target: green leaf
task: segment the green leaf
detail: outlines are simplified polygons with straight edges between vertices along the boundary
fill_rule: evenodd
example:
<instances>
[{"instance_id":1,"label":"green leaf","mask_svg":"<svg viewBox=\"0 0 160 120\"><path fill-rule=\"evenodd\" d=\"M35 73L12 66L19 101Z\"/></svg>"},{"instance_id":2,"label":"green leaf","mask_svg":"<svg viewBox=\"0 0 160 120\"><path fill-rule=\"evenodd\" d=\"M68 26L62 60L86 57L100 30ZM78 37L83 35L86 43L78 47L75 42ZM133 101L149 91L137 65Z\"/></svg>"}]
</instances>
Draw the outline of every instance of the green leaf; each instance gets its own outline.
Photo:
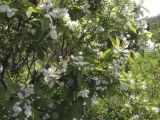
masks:
<instances>
[{"instance_id":1,"label":"green leaf","mask_svg":"<svg viewBox=\"0 0 160 120\"><path fill-rule=\"evenodd\" d=\"M32 116L31 116L33 120L40 120L40 118L37 110L33 108L32 109Z\"/></svg>"},{"instance_id":2,"label":"green leaf","mask_svg":"<svg viewBox=\"0 0 160 120\"><path fill-rule=\"evenodd\" d=\"M38 10L32 7L29 7L27 11L35 13L39 12L38 11Z\"/></svg>"},{"instance_id":3,"label":"green leaf","mask_svg":"<svg viewBox=\"0 0 160 120\"><path fill-rule=\"evenodd\" d=\"M119 48L120 44L120 41L118 37L116 35L116 44Z\"/></svg>"},{"instance_id":4,"label":"green leaf","mask_svg":"<svg viewBox=\"0 0 160 120\"><path fill-rule=\"evenodd\" d=\"M41 28L43 33L49 28L50 24L50 20L47 18L42 18L41 21Z\"/></svg>"},{"instance_id":5,"label":"green leaf","mask_svg":"<svg viewBox=\"0 0 160 120\"><path fill-rule=\"evenodd\" d=\"M55 120L59 120L60 116L57 112L53 112L51 116L52 119Z\"/></svg>"},{"instance_id":6,"label":"green leaf","mask_svg":"<svg viewBox=\"0 0 160 120\"><path fill-rule=\"evenodd\" d=\"M107 49L101 56L100 58L103 59L105 59L107 56L111 51L111 49Z\"/></svg>"},{"instance_id":7,"label":"green leaf","mask_svg":"<svg viewBox=\"0 0 160 120\"><path fill-rule=\"evenodd\" d=\"M38 50L37 53L37 57L42 60L44 58L44 54L43 50Z\"/></svg>"},{"instance_id":8,"label":"green leaf","mask_svg":"<svg viewBox=\"0 0 160 120\"><path fill-rule=\"evenodd\" d=\"M114 39L110 36L109 37L109 38L111 41L114 48L116 48L116 44Z\"/></svg>"},{"instance_id":9,"label":"green leaf","mask_svg":"<svg viewBox=\"0 0 160 120\"><path fill-rule=\"evenodd\" d=\"M137 34L137 32L135 28L131 25L130 28L131 31Z\"/></svg>"}]
</instances>

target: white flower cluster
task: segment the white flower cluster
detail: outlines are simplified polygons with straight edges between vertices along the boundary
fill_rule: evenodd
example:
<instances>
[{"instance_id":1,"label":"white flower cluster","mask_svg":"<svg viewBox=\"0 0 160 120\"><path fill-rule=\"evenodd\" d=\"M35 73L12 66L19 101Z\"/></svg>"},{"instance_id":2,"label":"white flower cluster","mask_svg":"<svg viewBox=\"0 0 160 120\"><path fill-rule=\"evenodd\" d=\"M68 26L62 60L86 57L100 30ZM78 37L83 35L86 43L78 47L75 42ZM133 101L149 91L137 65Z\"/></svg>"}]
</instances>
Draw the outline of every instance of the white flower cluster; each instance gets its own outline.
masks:
<instances>
[{"instance_id":1,"label":"white flower cluster","mask_svg":"<svg viewBox=\"0 0 160 120\"><path fill-rule=\"evenodd\" d=\"M147 84L144 80L141 84L141 88L144 90L148 89L147 88Z\"/></svg>"},{"instance_id":2,"label":"white flower cluster","mask_svg":"<svg viewBox=\"0 0 160 120\"><path fill-rule=\"evenodd\" d=\"M140 99L141 98L137 95L130 95L130 98L136 102L138 102Z\"/></svg>"},{"instance_id":3,"label":"white flower cluster","mask_svg":"<svg viewBox=\"0 0 160 120\"><path fill-rule=\"evenodd\" d=\"M18 115L22 112L24 112L25 116L24 120L29 120L27 119L31 116L32 112L32 108L31 103L28 99L27 103L22 104L22 102L16 102L12 109L13 113L12 115L13 117L18 119Z\"/></svg>"},{"instance_id":4,"label":"white flower cluster","mask_svg":"<svg viewBox=\"0 0 160 120\"><path fill-rule=\"evenodd\" d=\"M57 9L53 9L53 11L49 13L53 18L59 18L63 20L66 24L67 27L68 25L69 29L74 30L78 27L78 21L72 21L68 12L68 9L64 8L55 8Z\"/></svg>"},{"instance_id":5,"label":"white flower cluster","mask_svg":"<svg viewBox=\"0 0 160 120\"><path fill-rule=\"evenodd\" d=\"M45 1L37 7L41 10L46 10L46 12L45 17L49 18L52 24L52 18L58 18L62 19L69 28L69 29L74 30L78 27L78 20L76 21L72 21L68 12L68 9L64 8L52 8L54 7L53 3L49 0L45 0ZM54 33L52 28L52 30L53 34L55 34L55 30ZM55 38L57 37L52 37Z\"/></svg>"},{"instance_id":6,"label":"white flower cluster","mask_svg":"<svg viewBox=\"0 0 160 120\"><path fill-rule=\"evenodd\" d=\"M47 113L43 116L43 120L48 120L50 117L48 113Z\"/></svg>"},{"instance_id":7,"label":"white flower cluster","mask_svg":"<svg viewBox=\"0 0 160 120\"><path fill-rule=\"evenodd\" d=\"M118 77L122 78L123 76L120 72L120 71L125 69L125 64L128 59L127 57L121 57L118 59L113 59L112 63L112 67L109 68L115 72L115 76Z\"/></svg>"},{"instance_id":8,"label":"white flower cluster","mask_svg":"<svg viewBox=\"0 0 160 120\"><path fill-rule=\"evenodd\" d=\"M77 56L72 55L70 56L73 61L73 65L74 64L79 67L80 70L80 67L82 67L88 63L84 62L84 59L82 55L82 52L79 52L79 55Z\"/></svg>"},{"instance_id":9,"label":"white flower cluster","mask_svg":"<svg viewBox=\"0 0 160 120\"><path fill-rule=\"evenodd\" d=\"M31 97L29 96L35 93L34 90L34 85L30 84L32 85L22 86L21 88L21 92L17 93L17 94L19 98L20 99L22 100L29 97Z\"/></svg>"},{"instance_id":10,"label":"white flower cluster","mask_svg":"<svg viewBox=\"0 0 160 120\"><path fill-rule=\"evenodd\" d=\"M136 28L139 29L143 29L143 30L147 28L148 26L147 21L143 20L140 20L136 21Z\"/></svg>"},{"instance_id":11,"label":"white flower cluster","mask_svg":"<svg viewBox=\"0 0 160 120\"><path fill-rule=\"evenodd\" d=\"M159 113L160 112L160 108L156 107L152 107L151 110L154 112Z\"/></svg>"},{"instance_id":12,"label":"white flower cluster","mask_svg":"<svg viewBox=\"0 0 160 120\"><path fill-rule=\"evenodd\" d=\"M51 26L50 29L51 29L49 33L52 39L57 39L58 37L57 31L56 30L56 26Z\"/></svg>"},{"instance_id":13,"label":"white flower cluster","mask_svg":"<svg viewBox=\"0 0 160 120\"><path fill-rule=\"evenodd\" d=\"M99 32L104 32L105 30L102 26L98 26L97 29Z\"/></svg>"},{"instance_id":14,"label":"white flower cluster","mask_svg":"<svg viewBox=\"0 0 160 120\"><path fill-rule=\"evenodd\" d=\"M44 69L43 68L44 80L45 82L48 87L51 88L56 84L60 86L61 87L65 86L64 85L64 82L59 82L58 79L60 78L60 74L64 71L59 70L58 71L56 67L51 67L53 68L48 68L48 70Z\"/></svg>"},{"instance_id":15,"label":"white flower cluster","mask_svg":"<svg viewBox=\"0 0 160 120\"><path fill-rule=\"evenodd\" d=\"M90 90L85 89L83 90L81 90L78 94L78 96L80 96L84 98L88 98L89 96L88 97L89 91Z\"/></svg>"},{"instance_id":16,"label":"white flower cluster","mask_svg":"<svg viewBox=\"0 0 160 120\"><path fill-rule=\"evenodd\" d=\"M130 44L130 41L126 38L130 38L130 35L128 33L125 38L125 36L124 36L120 39L122 39L122 47L126 49L126 47L127 49Z\"/></svg>"},{"instance_id":17,"label":"white flower cluster","mask_svg":"<svg viewBox=\"0 0 160 120\"><path fill-rule=\"evenodd\" d=\"M137 115L135 115L130 119L133 120L139 120L140 116L139 118L139 115L135 114Z\"/></svg>"},{"instance_id":18,"label":"white flower cluster","mask_svg":"<svg viewBox=\"0 0 160 120\"><path fill-rule=\"evenodd\" d=\"M16 102L12 109L14 113L13 114L12 116L15 117L17 117L20 112L22 112L22 109L20 105L20 102Z\"/></svg>"},{"instance_id":19,"label":"white flower cluster","mask_svg":"<svg viewBox=\"0 0 160 120\"><path fill-rule=\"evenodd\" d=\"M43 3L42 3L38 5L38 9L43 10L49 11L52 7L53 8L54 5L53 4L51 1L52 0L43 0Z\"/></svg>"},{"instance_id":20,"label":"white flower cluster","mask_svg":"<svg viewBox=\"0 0 160 120\"><path fill-rule=\"evenodd\" d=\"M135 80L132 78L132 74L130 70L128 73L127 79L126 77L126 80L130 82L130 84L134 85L135 84Z\"/></svg>"},{"instance_id":21,"label":"white flower cluster","mask_svg":"<svg viewBox=\"0 0 160 120\"><path fill-rule=\"evenodd\" d=\"M125 82L121 81L120 82L120 88L119 86L120 90L126 91L127 89L128 91L128 86ZM132 80L131 72L128 72L128 78L125 79L129 82L130 82L130 84L134 85L135 84L135 80L133 78ZM121 77L125 77L123 75L119 73Z\"/></svg>"},{"instance_id":22,"label":"white flower cluster","mask_svg":"<svg viewBox=\"0 0 160 120\"><path fill-rule=\"evenodd\" d=\"M29 96L35 93L34 90L34 86L32 85L25 85L27 86L22 86L21 88L21 92L17 93L17 95L20 100L19 102L16 102L12 108L13 113L12 115L13 117L18 119L18 115L22 112L24 112L25 116L25 119L23 120L28 120L28 119L31 115L32 108L31 103L35 100L30 100L25 98L31 97ZM25 100L25 102L22 101Z\"/></svg>"},{"instance_id":23,"label":"white flower cluster","mask_svg":"<svg viewBox=\"0 0 160 120\"><path fill-rule=\"evenodd\" d=\"M129 15L132 11L132 9L128 6L126 4L124 8L121 12L124 16Z\"/></svg>"},{"instance_id":24,"label":"white flower cluster","mask_svg":"<svg viewBox=\"0 0 160 120\"><path fill-rule=\"evenodd\" d=\"M98 104L98 102L97 95L93 95L91 98L92 104L94 105Z\"/></svg>"},{"instance_id":25,"label":"white flower cluster","mask_svg":"<svg viewBox=\"0 0 160 120\"><path fill-rule=\"evenodd\" d=\"M106 84L107 86L107 82L106 81L101 79L102 78L95 77L91 78L95 81L96 89L97 91L101 91L102 92L107 89Z\"/></svg>"},{"instance_id":26,"label":"white flower cluster","mask_svg":"<svg viewBox=\"0 0 160 120\"><path fill-rule=\"evenodd\" d=\"M36 33L36 29L34 29L32 25L27 23L24 25L27 27L27 31L31 33L33 35L37 34ZM14 19L15 23L19 24L18 23L18 19Z\"/></svg>"},{"instance_id":27,"label":"white flower cluster","mask_svg":"<svg viewBox=\"0 0 160 120\"><path fill-rule=\"evenodd\" d=\"M152 50L155 48L155 43L153 41L149 40L148 40L146 44L146 48L151 51Z\"/></svg>"},{"instance_id":28,"label":"white flower cluster","mask_svg":"<svg viewBox=\"0 0 160 120\"><path fill-rule=\"evenodd\" d=\"M8 5L4 4L3 5L0 1L0 13L7 13L7 17L10 18L14 16L17 10L16 8L10 8Z\"/></svg>"}]
</instances>

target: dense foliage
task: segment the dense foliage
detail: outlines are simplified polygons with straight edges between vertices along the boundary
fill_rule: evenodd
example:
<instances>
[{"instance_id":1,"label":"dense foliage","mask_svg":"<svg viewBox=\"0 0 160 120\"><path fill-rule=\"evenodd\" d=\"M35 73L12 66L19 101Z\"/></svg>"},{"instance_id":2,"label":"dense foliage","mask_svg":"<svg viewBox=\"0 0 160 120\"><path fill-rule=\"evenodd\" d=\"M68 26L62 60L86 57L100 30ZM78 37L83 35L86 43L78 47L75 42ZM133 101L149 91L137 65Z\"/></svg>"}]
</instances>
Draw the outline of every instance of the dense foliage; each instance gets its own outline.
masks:
<instances>
[{"instance_id":1,"label":"dense foliage","mask_svg":"<svg viewBox=\"0 0 160 120\"><path fill-rule=\"evenodd\" d=\"M160 36L160 15L158 15L147 19L148 22L150 27L150 31L154 33L153 36L153 37L156 41L157 39L159 43L160 38L159 34Z\"/></svg>"},{"instance_id":2,"label":"dense foliage","mask_svg":"<svg viewBox=\"0 0 160 120\"><path fill-rule=\"evenodd\" d=\"M147 22L139 18L143 16L143 7L130 0L41 0L1 0L0 3L0 88L0 119L5 120L69 120L129 120L127 119L135 120L139 119L141 120L152 119L156 120L160 117L159 112L159 82L158 69L155 67L160 64L155 59L159 59L158 52L156 58L151 59L151 64L147 64L141 59L149 59L151 54L159 51L159 44L153 43L151 40L152 33L146 30L147 26ZM155 89L155 95L152 93ZM151 68L155 68L153 72ZM151 69L151 74L148 74Z\"/></svg>"}]
</instances>

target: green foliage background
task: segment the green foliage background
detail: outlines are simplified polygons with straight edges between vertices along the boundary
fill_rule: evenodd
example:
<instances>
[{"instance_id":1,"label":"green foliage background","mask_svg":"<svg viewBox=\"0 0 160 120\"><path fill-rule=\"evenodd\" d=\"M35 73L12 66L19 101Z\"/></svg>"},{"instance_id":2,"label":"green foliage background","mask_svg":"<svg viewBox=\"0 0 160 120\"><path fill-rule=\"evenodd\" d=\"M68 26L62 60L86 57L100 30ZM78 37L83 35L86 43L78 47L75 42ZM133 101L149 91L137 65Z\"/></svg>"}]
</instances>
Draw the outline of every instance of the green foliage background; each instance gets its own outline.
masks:
<instances>
[{"instance_id":1,"label":"green foliage background","mask_svg":"<svg viewBox=\"0 0 160 120\"><path fill-rule=\"evenodd\" d=\"M4 0L0 2L0 80L0 119L5 120L83 120L158 120L160 117L159 113L160 101L159 84L160 60L159 51L154 50L149 52L144 49L146 40L147 42L150 38L146 35L150 32L144 33L145 27L145 22L137 19L143 12L140 6L130 0L85 0L81 1L69 0L64 0L38 1L34 0L30 1L26 0ZM51 3L55 4L49 9L39 9L43 3L47 4ZM61 10L60 14L64 12L65 15L60 16L53 14L56 10ZM124 37L128 35L126 39L129 43L125 48ZM156 38L158 33L154 33L154 38ZM27 109L25 106L32 107ZM8 5L10 8L3 6ZM77 21L79 25L75 25ZM48 118L44 118L47 114ZM16 8L15 13L13 8ZM29 110L26 114L26 109ZM30 95L25 96L26 93Z\"/></svg>"}]
</instances>

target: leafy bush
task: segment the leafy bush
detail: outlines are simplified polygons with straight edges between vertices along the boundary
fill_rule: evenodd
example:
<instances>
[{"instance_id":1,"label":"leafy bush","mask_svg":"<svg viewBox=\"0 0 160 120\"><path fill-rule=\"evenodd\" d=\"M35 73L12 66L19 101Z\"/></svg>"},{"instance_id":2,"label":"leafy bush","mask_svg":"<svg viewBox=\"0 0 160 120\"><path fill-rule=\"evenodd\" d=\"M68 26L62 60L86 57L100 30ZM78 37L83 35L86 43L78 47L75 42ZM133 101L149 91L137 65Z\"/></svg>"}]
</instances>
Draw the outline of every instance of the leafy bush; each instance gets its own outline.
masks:
<instances>
[{"instance_id":1,"label":"leafy bush","mask_svg":"<svg viewBox=\"0 0 160 120\"><path fill-rule=\"evenodd\" d=\"M146 30L147 26L146 21L138 19L142 14L142 7L129 0L104 0L97 1L85 0L81 1L77 0L45 0L41 1L33 0L4 0L0 2L0 79L1 84L0 95L0 104L1 108L0 113L0 119L10 120L15 119L26 120L30 119L37 120L56 120L105 119L129 119L138 114L141 119L148 117L150 119L159 119L156 113L143 115L144 112L148 111L142 103L137 101L132 95L139 91L139 87L133 87L129 72L130 70L129 63L136 52L143 53L147 42L151 38L151 33ZM127 102L133 105L131 108L122 108ZM159 108L155 107L154 109L159 112ZM98 106L93 105L98 101Z\"/></svg>"}]
</instances>

